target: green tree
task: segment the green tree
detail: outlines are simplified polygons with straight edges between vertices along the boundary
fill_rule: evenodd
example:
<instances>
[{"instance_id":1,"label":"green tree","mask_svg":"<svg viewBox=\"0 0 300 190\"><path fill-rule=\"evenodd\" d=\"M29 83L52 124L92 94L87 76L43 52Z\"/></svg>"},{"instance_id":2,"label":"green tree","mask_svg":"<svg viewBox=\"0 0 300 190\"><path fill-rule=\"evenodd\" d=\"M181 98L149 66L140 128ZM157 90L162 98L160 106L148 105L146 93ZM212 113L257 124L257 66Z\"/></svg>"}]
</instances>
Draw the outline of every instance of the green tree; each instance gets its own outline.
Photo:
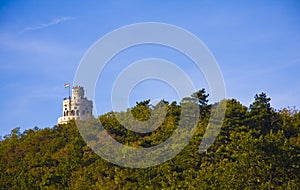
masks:
<instances>
[{"instance_id":1,"label":"green tree","mask_svg":"<svg viewBox=\"0 0 300 190\"><path fill-rule=\"evenodd\" d=\"M270 130L278 130L279 128L278 124L280 120L280 118L278 114L273 110L270 104L270 98L268 98L266 94L262 92L261 94L256 94L254 98L254 102L250 105L249 110L250 108L248 124L255 129L259 130L262 134L266 134L270 132Z\"/></svg>"}]
</instances>

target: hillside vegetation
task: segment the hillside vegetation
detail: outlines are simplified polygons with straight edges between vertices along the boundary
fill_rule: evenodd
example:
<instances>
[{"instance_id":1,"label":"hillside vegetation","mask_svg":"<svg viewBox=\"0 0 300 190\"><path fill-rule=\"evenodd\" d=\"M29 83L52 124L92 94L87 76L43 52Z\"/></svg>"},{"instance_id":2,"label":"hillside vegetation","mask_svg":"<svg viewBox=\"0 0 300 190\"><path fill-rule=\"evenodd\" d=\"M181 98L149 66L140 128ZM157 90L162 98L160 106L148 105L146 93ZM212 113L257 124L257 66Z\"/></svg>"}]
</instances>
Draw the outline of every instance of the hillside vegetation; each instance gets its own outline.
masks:
<instances>
[{"instance_id":1,"label":"hillside vegetation","mask_svg":"<svg viewBox=\"0 0 300 190\"><path fill-rule=\"evenodd\" d=\"M265 93L256 95L252 104L248 108L234 99L226 100L226 113L222 128L216 140L208 150L201 154L199 152L199 145L205 131L213 105L207 104L208 96L203 88L192 96L199 98L198 104L200 108L199 120L195 134L188 145L176 157L157 166L136 169L117 166L101 158L88 147L78 131L75 121L62 125L57 125L52 128L40 129L36 127L25 131L22 134L18 128L12 130L11 134L4 136L0 143L0 189L300 189L300 112L293 109L274 110L270 104L270 100ZM128 130L119 123L114 113L110 112L89 121L100 120L105 128L114 139L128 146L137 147L149 147L160 144L168 138L177 127L180 117L181 103L161 101L167 105L167 113L162 125L153 132L145 133L136 133ZM130 111L139 121L149 120L153 106L149 105L149 99L138 103Z\"/></svg>"}]
</instances>

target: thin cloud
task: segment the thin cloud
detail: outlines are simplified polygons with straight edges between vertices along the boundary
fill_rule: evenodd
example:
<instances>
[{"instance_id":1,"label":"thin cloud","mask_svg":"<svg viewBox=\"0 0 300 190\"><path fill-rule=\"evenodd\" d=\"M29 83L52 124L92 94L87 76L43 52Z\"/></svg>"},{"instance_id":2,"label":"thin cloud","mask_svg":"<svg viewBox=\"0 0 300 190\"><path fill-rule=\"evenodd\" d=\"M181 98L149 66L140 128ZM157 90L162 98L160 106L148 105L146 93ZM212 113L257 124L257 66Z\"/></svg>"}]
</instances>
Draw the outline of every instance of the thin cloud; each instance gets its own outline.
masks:
<instances>
[{"instance_id":1,"label":"thin cloud","mask_svg":"<svg viewBox=\"0 0 300 190\"><path fill-rule=\"evenodd\" d=\"M83 54L81 49L75 49L71 46L67 44L53 41L48 41L37 39L25 39L15 38L14 36L8 35L1 35L0 33L0 49L2 48L8 50L29 53L37 54L45 56L47 55L52 56L75 56Z\"/></svg>"},{"instance_id":2,"label":"thin cloud","mask_svg":"<svg viewBox=\"0 0 300 190\"><path fill-rule=\"evenodd\" d=\"M52 26L53 26L66 21L75 19L77 17L59 17L61 18L57 18L48 23L38 24L40 25L35 26L31 26L24 29L21 33L27 32L29 31L38 30Z\"/></svg>"}]
</instances>

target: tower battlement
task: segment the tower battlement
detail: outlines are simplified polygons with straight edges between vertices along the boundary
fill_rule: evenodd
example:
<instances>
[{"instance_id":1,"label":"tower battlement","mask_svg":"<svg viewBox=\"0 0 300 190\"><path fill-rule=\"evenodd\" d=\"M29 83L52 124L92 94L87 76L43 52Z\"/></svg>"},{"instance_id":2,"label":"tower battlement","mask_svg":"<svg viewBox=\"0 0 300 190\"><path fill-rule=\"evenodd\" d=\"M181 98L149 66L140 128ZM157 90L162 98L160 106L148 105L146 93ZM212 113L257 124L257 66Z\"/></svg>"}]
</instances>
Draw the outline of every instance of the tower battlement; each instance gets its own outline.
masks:
<instances>
[{"instance_id":1,"label":"tower battlement","mask_svg":"<svg viewBox=\"0 0 300 190\"><path fill-rule=\"evenodd\" d=\"M80 86L74 86L72 89L72 96L68 98L64 98L63 103L63 108L62 117L58 118L58 124L64 124L68 122L69 120L73 119L77 119L84 120L92 116L93 103L92 101L87 99L84 95L84 88Z\"/></svg>"}]
</instances>

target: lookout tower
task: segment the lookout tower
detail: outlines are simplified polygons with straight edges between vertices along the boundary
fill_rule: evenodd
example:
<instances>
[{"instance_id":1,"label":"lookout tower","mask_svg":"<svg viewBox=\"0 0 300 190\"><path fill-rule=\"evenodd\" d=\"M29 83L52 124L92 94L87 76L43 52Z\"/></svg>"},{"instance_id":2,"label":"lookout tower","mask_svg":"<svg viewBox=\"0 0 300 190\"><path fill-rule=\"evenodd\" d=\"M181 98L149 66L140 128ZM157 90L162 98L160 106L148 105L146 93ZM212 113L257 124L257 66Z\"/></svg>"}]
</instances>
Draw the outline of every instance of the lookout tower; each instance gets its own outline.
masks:
<instances>
[{"instance_id":1,"label":"lookout tower","mask_svg":"<svg viewBox=\"0 0 300 190\"><path fill-rule=\"evenodd\" d=\"M59 118L58 119L58 124L64 124L68 122L69 120L73 119L77 119L84 120L92 116L93 102L85 97L84 96L84 88L80 86L76 86L72 88L72 96L69 96L69 98L64 98L63 103L63 113L62 111L63 116Z\"/></svg>"}]
</instances>

